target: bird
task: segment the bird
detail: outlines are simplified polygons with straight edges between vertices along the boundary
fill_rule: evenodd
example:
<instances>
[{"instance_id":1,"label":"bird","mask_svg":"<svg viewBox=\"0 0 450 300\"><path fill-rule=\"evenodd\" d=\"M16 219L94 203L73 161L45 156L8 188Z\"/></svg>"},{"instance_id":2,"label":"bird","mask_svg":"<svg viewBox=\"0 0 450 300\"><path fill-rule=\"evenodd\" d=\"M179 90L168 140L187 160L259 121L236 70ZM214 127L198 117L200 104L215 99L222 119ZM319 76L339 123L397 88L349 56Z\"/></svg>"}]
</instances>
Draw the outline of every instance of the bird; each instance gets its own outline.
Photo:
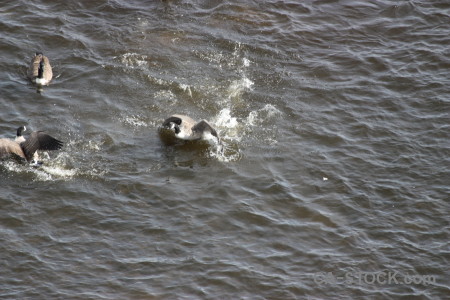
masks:
<instances>
[{"instance_id":1,"label":"bird","mask_svg":"<svg viewBox=\"0 0 450 300\"><path fill-rule=\"evenodd\" d=\"M36 52L34 57L32 58L28 72L28 76L31 81L39 86L43 86L49 84L53 76L52 68L50 64L49 59L40 52Z\"/></svg>"},{"instance_id":2,"label":"bird","mask_svg":"<svg viewBox=\"0 0 450 300\"><path fill-rule=\"evenodd\" d=\"M62 148L63 142L56 139L42 131L35 131L31 133L27 140L22 134L27 128L24 126L20 126L17 130L15 141L7 138L0 138L0 158L7 157L11 155L19 157L25 160L30 163L34 160L37 164L38 162L37 150L58 150Z\"/></svg>"},{"instance_id":3,"label":"bird","mask_svg":"<svg viewBox=\"0 0 450 300\"><path fill-rule=\"evenodd\" d=\"M184 115L174 114L165 120L162 125L163 128L173 131L176 137L182 140L214 140L220 143L220 139L218 135L216 130L205 120L201 120L200 122L196 122L195 120L188 116Z\"/></svg>"}]
</instances>

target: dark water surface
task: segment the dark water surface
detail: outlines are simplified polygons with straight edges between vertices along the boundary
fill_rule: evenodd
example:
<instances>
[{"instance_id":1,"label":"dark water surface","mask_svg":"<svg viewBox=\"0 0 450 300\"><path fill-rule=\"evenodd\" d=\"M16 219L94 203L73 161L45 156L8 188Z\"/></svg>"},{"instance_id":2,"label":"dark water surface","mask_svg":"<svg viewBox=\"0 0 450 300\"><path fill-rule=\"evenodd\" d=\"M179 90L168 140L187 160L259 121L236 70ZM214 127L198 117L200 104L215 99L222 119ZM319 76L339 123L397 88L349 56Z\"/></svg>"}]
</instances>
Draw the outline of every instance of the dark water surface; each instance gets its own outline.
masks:
<instances>
[{"instance_id":1,"label":"dark water surface","mask_svg":"<svg viewBox=\"0 0 450 300\"><path fill-rule=\"evenodd\" d=\"M2 59L0 90L0 136L14 138L16 128L23 124L34 130L44 130L65 142L64 150L44 155L44 165L38 169L6 159L0 163L0 299L443 299L450 296L450 204L450 114L450 3L446 1L275 1L151 1L137 0L27 1L2 1L0 7L0 52ZM175 112L210 121L222 135L224 153L205 143L167 143L157 130L162 121ZM41 51L50 58L56 76L40 95L26 79L26 69L34 51Z\"/></svg>"}]
</instances>

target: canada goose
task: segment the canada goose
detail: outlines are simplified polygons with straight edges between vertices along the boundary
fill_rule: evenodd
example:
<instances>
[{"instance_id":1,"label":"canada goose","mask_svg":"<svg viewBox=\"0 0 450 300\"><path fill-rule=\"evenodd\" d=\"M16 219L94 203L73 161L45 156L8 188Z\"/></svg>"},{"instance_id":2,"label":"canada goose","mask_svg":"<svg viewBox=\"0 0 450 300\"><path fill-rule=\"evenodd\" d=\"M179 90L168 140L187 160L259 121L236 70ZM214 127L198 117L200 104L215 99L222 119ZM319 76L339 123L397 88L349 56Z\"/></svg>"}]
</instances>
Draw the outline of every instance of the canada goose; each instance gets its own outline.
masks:
<instances>
[{"instance_id":1,"label":"canada goose","mask_svg":"<svg viewBox=\"0 0 450 300\"><path fill-rule=\"evenodd\" d=\"M0 138L0 158L6 157L12 154L24 159L28 162L32 161L33 158L37 159L37 150L58 150L62 148L63 143L60 141L41 131L33 131L27 140L22 136L22 132L26 130L26 126L22 126L17 129L17 134L15 140L11 140L6 138Z\"/></svg>"},{"instance_id":2,"label":"canada goose","mask_svg":"<svg viewBox=\"0 0 450 300\"><path fill-rule=\"evenodd\" d=\"M28 72L28 76L32 82L40 86L48 85L51 80L53 75L51 66L48 58L40 52L36 52L34 57L32 58Z\"/></svg>"},{"instance_id":3,"label":"canada goose","mask_svg":"<svg viewBox=\"0 0 450 300\"><path fill-rule=\"evenodd\" d=\"M200 140L198 139L208 140L215 139L220 144L220 139L216 131L208 122L204 120L197 122L193 119L187 116L175 114L165 120L162 125L164 129L165 128L170 130L174 132L176 137L183 140Z\"/></svg>"}]
</instances>

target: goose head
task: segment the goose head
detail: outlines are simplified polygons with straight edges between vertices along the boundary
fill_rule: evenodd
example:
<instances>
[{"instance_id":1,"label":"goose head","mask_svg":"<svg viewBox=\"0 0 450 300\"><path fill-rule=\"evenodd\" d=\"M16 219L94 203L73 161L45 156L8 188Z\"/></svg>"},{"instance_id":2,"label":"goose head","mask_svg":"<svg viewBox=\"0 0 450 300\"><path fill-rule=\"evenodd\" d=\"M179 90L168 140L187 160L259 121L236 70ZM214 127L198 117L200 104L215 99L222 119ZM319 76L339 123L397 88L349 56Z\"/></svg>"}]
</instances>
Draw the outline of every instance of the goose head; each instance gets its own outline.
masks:
<instances>
[{"instance_id":1,"label":"goose head","mask_svg":"<svg viewBox=\"0 0 450 300\"><path fill-rule=\"evenodd\" d=\"M24 142L25 140L24 135L23 137L23 132L26 131L26 126L21 126L17 129L15 141L18 143Z\"/></svg>"}]
</instances>

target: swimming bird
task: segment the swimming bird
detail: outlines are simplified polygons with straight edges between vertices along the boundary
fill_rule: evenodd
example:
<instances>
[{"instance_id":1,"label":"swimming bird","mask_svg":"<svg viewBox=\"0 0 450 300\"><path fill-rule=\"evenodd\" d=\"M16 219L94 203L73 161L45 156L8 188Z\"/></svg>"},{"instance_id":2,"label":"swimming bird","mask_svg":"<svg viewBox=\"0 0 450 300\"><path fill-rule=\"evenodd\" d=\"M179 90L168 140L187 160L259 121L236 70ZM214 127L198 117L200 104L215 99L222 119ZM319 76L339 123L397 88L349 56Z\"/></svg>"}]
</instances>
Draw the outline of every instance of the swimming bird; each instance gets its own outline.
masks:
<instances>
[{"instance_id":1,"label":"swimming bird","mask_svg":"<svg viewBox=\"0 0 450 300\"><path fill-rule=\"evenodd\" d=\"M63 144L62 142L41 131L36 131L32 132L30 136L26 140L21 133L26 130L26 126L22 126L17 129L17 132L15 140L4 138L0 138L0 159L8 156L13 155L17 156L30 162L34 159L37 163L38 156L37 155L37 150L58 150L62 148Z\"/></svg>"},{"instance_id":2,"label":"swimming bird","mask_svg":"<svg viewBox=\"0 0 450 300\"><path fill-rule=\"evenodd\" d=\"M163 127L170 130L174 132L176 137L183 140L215 140L220 144L220 139L216 131L208 122L204 120L197 122L189 116L175 114L165 120L162 125Z\"/></svg>"},{"instance_id":3,"label":"swimming bird","mask_svg":"<svg viewBox=\"0 0 450 300\"><path fill-rule=\"evenodd\" d=\"M50 64L49 59L40 52L36 52L34 57L32 58L28 72L28 76L31 81L36 84L40 86L48 85L51 80L53 76L52 69Z\"/></svg>"}]
</instances>

